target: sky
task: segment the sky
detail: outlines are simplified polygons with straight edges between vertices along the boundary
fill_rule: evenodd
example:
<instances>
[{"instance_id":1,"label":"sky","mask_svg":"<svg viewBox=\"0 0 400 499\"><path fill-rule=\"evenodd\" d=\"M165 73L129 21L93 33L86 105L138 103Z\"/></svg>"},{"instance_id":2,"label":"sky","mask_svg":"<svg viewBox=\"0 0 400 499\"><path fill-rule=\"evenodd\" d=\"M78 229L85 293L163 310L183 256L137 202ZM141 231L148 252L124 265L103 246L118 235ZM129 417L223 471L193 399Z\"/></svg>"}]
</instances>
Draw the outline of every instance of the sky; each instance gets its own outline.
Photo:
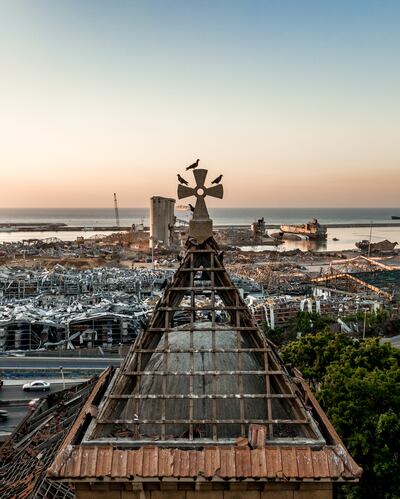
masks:
<instances>
[{"instance_id":1,"label":"sky","mask_svg":"<svg viewBox=\"0 0 400 499\"><path fill-rule=\"evenodd\" d=\"M137 0L0 0L0 207L111 207L115 191L121 207L147 206L152 195L176 197L176 173L193 180L184 168L200 157L200 166L209 169L210 180L223 172L224 200L210 200L210 206L233 207L400 207L400 2L396 0Z\"/></svg>"}]
</instances>

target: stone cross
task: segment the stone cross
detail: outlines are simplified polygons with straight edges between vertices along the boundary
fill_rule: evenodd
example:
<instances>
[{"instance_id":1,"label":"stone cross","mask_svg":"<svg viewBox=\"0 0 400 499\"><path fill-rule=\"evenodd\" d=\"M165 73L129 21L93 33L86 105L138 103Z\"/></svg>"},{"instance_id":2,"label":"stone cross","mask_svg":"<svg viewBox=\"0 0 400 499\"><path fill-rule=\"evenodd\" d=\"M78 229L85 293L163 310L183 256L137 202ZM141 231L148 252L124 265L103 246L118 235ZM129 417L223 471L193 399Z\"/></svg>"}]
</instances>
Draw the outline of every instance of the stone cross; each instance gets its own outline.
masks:
<instances>
[{"instance_id":1,"label":"stone cross","mask_svg":"<svg viewBox=\"0 0 400 499\"><path fill-rule=\"evenodd\" d=\"M210 219L204 197L209 196L221 199L223 198L223 186L219 184L209 187L205 186L208 170L202 169L194 169L193 174L196 182L196 186L192 188L182 184L178 184L178 199L181 199L193 196L196 196L196 201L192 220L190 221L189 232L190 237L194 238L198 244L200 244L210 237L212 236L212 220Z\"/></svg>"}]
</instances>

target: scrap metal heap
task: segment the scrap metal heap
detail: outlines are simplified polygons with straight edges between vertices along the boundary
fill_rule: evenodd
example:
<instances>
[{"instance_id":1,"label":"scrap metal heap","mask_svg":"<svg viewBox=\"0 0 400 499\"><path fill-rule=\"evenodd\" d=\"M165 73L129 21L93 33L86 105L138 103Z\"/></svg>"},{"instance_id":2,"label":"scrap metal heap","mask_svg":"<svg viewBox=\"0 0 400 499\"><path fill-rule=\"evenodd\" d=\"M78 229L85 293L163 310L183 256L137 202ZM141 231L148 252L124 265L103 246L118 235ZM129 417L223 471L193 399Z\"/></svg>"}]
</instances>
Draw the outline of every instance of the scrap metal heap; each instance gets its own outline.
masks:
<instances>
[{"instance_id":1,"label":"scrap metal heap","mask_svg":"<svg viewBox=\"0 0 400 499\"><path fill-rule=\"evenodd\" d=\"M87 270L76 270L66 269L59 265L51 271L2 268L0 272L0 351L88 347L105 347L122 344L131 344L137 334L145 327L145 320L152 308L150 295L160 289L172 275L172 271L156 271L148 269L132 269L102 268Z\"/></svg>"},{"instance_id":2,"label":"scrap metal heap","mask_svg":"<svg viewBox=\"0 0 400 499\"><path fill-rule=\"evenodd\" d=\"M374 297L378 297L390 303L400 303L400 269L386 270L379 269L379 270L364 272L340 273L326 274L320 277L312 279L313 285L318 289L326 290L333 294L336 293L359 295Z\"/></svg>"},{"instance_id":3,"label":"scrap metal heap","mask_svg":"<svg viewBox=\"0 0 400 499\"><path fill-rule=\"evenodd\" d=\"M211 191L204 186L207 170L194 170L196 189L179 189L178 198L196 194L197 199L185 256L178 270L155 309L148 329L138 337L121 367L114 376L99 405L98 411L85 421L86 432L72 432L50 468L49 475L56 483L65 482L74 483L78 497L95 496L99 489L119 490L130 482L134 490L142 490L143 497L150 497L148 490L160 489L158 497L170 497L173 486L177 489L186 481L185 490L213 490L218 498L217 490L230 489L232 482L237 482L235 490L269 490L270 482L285 484L290 480L311 482L315 490L323 488L330 491L332 481L357 480L362 471L352 459L300 374L286 369L275 348L258 329L250 312L224 267L220 250L213 237L212 226L204 201L204 196L216 193L222 198L222 190ZM190 318L187 324L177 325L174 317L184 313Z\"/></svg>"},{"instance_id":4,"label":"scrap metal heap","mask_svg":"<svg viewBox=\"0 0 400 499\"><path fill-rule=\"evenodd\" d=\"M79 422L75 422L79 413L82 418L91 411L95 402L101 397L112 371L108 369L98 377L94 377L89 381L50 395L42 399L36 409L25 418L6 442L0 447L0 498L5 499L17 498L32 499L74 498L75 494L72 488L67 484L50 482L46 475L47 470L56 455L68 433L72 430L79 431Z\"/></svg>"}]
</instances>

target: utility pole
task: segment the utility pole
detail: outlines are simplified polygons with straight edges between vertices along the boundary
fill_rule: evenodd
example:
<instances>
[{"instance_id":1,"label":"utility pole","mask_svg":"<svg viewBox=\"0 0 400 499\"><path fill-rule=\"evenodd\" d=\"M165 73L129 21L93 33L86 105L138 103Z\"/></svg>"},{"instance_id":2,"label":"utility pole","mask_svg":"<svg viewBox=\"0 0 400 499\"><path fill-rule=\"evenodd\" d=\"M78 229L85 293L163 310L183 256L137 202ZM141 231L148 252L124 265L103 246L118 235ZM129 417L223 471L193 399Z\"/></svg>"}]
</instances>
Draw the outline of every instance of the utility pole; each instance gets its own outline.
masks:
<instances>
[{"instance_id":1,"label":"utility pole","mask_svg":"<svg viewBox=\"0 0 400 499\"><path fill-rule=\"evenodd\" d=\"M368 252L368 259L370 256L371 245L372 233L372 223L373 223L371 220L370 231L369 239Z\"/></svg>"},{"instance_id":2,"label":"utility pole","mask_svg":"<svg viewBox=\"0 0 400 499\"><path fill-rule=\"evenodd\" d=\"M61 373L63 386L63 390L65 390L65 380L63 368L62 366L59 368Z\"/></svg>"},{"instance_id":3,"label":"utility pole","mask_svg":"<svg viewBox=\"0 0 400 499\"><path fill-rule=\"evenodd\" d=\"M114 206L115 212L116 226L119 227L120 227L119 210L118 211L117 197L115 192L114 194Z\"/></svg>"},{"instance_id":4,"label":"utility pole","mask_svg":"<svg viewBox=\"0 0 400 499\"><path fill-rule=\"evenodd\" d=\"M365 340L366 332L367 313L367 309L365 307L364 311L364 315L363 332L363 337L362 335L363 340Z\"/></svg>"}]
</instances>

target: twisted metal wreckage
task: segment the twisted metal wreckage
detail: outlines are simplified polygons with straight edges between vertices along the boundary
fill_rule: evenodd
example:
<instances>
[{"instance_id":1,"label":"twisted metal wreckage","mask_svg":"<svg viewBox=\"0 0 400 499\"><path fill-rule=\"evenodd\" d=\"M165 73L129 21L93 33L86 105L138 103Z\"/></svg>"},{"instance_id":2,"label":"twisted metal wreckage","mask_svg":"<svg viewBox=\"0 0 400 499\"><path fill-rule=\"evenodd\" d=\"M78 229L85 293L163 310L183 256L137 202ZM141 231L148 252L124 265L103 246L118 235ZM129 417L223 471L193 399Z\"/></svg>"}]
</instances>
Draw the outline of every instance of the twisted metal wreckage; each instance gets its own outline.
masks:
<instances>
[{"instance_id":1,"label":"twisted metal wreckage","mask_svg":"<svg viewBox=\"0 0 400 499\"><path fill-rule=\"evenodd\" d=\"M90 270L69 270L57 265L53 271L35 271L8 269L2 269L0 276L0 350L33 350L43 348L67 348L107 346L131 343L139 332L143 329L154 304L153 293L157 294L172 274L170 270L156 271L148 269L127 270L112 268L102 268Z\"/></svg>"}]
</instances>

